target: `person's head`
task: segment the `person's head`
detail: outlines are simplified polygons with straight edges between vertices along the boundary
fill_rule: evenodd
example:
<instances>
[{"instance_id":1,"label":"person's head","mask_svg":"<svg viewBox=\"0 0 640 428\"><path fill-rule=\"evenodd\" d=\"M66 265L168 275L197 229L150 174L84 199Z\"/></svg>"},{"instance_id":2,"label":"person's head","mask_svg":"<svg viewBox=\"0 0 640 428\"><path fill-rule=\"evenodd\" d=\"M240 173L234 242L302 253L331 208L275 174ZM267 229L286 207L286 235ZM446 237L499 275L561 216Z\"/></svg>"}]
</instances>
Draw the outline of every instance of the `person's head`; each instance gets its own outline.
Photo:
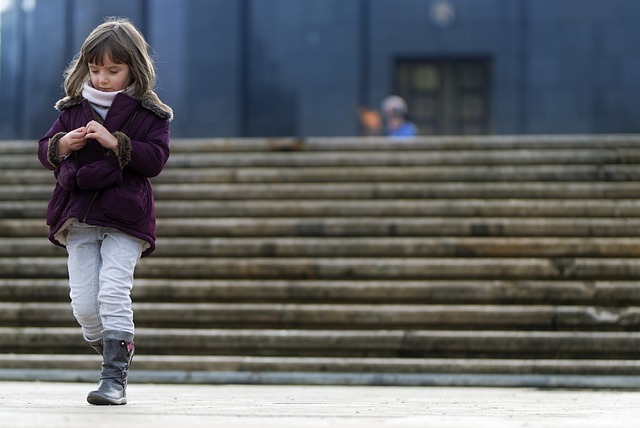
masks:
<instances>
[{"instance_id":1,"label":"person's head","mask_svg":"<svg viewBox=\"0 0 640 428\"><path fill-rule=\"evenodd\" d=\"M383 99L381 105L381 109L385 117L389 119L405 119L408 113L407 103L400 97L396 95L390 95Z\"/></svg>"},{"instance_id":2,"label":"person's head","mask_svg":"<svg viewBox=\"0 0 640 428\"><path fill-rule=\"evenodd\" d=\"M91 78L93 86L100 90L100 84L93 80L100 77L93 73L100 70L106 71L107 76L112 72L113 80L107 85L109 90L119 90L133 85L133 97L140 97L152 89L155 83L155 68L148 51L149 47L141 33L129 20L122 18L109 18L93 30L83 44L80 51L75 57L65 72L65 91L68 96L74 96L81 93L84 81Z\"/></svg>"}]
</instances>

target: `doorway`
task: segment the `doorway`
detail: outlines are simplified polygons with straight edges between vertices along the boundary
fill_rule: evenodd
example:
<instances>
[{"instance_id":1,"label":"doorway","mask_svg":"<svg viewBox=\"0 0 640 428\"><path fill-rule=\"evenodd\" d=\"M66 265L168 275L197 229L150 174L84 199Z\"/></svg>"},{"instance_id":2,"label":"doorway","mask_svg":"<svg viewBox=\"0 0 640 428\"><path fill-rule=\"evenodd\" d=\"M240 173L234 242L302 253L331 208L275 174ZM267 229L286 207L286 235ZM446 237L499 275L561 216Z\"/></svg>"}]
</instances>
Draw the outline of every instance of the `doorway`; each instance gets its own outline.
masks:
<instances>
[{"instance_id":1,"label":"doorway","mask_svg":"<svg viewBox=\"0 0 640 428\"><path fill-rule=\"evenodd\" d=\"M491 62L488 58L454 59L399 60L396 62L395 77L396 93L406 100L411 118L418 128L421 135L474 135L491 133L491 111L490 107L491 81Z\"/></svg>"}]
</instances>

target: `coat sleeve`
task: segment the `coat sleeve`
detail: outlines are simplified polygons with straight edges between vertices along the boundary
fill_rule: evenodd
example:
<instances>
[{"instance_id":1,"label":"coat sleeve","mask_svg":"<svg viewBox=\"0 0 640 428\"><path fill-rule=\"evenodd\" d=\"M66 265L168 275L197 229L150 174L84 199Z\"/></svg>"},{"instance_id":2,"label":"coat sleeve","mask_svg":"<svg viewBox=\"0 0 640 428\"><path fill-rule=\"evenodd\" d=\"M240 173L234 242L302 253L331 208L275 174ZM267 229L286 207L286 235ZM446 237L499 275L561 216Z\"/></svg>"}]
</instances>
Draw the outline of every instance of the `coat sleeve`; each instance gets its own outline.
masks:
<instances>
[{"instance_id":1,"label":"coat sleeve","mask_svg":"<svg viewBox=\"0 0 640 428\"><path fill-rule=\"evenodd\" d=\"M153 123L146 135L142 140L130 139L131 149L130 159L128 163L125 167L130 169L141 175L151 178L160 174L164 167L170 155L170 142L169 121L157 118Z\"/></svg>"},{"instance_id":2,"label":"coat sleeve","mask_svg":"<svg viewBox=\"0 0 640 428\"><path fill-rule=\"evenodd\" d=\"M54 170L57 166L55 158L55 154L57 150L57 143L59 140L68 130L64 124L64 112L60 114L60 115L46 134L38 141L38 157L41 164L47 169Z\"/></svg>"}]
</instances>

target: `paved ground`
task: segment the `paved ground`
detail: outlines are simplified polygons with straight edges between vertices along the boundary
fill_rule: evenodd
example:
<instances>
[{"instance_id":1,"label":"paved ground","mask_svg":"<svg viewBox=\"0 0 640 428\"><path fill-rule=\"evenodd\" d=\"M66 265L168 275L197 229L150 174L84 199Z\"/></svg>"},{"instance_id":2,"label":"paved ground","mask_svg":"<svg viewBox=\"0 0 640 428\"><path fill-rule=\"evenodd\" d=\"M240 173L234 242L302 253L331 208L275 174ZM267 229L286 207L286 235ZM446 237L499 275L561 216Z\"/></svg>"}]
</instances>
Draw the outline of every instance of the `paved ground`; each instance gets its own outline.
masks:
<instances>
[{"instance_id":1,"label":"paved ground","mask_svg":"<svg viewBox=\"0 0 640 428\"><path fill-rule=\"evenodd\" d=\"M535 428L556 427L569 428L636 427L640 425L640 391L543 390L507 388L393 387L275 386L230 385L224 386L131 384L128 391L129 404L125 406L101 407L87 404L84 397L92 385L72 383L0 382L0 428L44 427L87 428L118 427L168 428L255 427L265 428L368 427L395 427L479 428L528 427Z\"/></svg>"}]
</instances>

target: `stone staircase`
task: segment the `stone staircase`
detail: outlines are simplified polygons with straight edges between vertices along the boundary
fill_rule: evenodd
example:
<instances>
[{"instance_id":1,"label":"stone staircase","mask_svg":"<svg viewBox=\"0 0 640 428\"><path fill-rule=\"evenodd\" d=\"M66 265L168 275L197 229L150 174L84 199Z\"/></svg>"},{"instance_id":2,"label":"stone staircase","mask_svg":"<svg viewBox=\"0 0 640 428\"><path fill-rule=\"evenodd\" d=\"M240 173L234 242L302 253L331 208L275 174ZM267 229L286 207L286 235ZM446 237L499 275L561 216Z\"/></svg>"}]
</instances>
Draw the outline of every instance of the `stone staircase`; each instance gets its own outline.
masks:
<instances>
[{"instance_id":1,"label":"stone staircase","mask_svg":"<svg viewBox=\"0 0 640 428\"><path fill-rule=\"evenodd\" d=\"M174 140L169 165L155 181L158 222L158 251L138 264L134 292L137 352L131 378L151 382L338 383L427 385L431 384L640 386L640 136L601 136L437 137L406 141L374 139L235 139ZM82 341L68 302L65 251L47 242L44 212L54 179L36 160L36 142L0 141L0 379L95 380L100 360Z\"/></svg>"}]
</instances>

